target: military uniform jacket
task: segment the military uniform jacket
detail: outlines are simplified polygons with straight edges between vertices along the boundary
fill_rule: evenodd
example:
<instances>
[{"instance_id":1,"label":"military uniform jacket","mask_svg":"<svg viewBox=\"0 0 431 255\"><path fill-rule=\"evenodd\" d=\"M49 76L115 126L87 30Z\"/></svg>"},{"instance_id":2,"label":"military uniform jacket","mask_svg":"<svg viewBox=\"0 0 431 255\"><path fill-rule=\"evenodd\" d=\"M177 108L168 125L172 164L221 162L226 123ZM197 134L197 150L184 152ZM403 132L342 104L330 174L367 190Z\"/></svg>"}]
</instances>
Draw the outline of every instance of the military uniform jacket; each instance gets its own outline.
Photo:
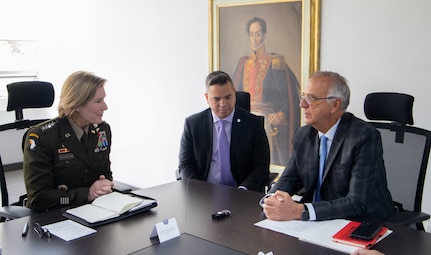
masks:
<instances>
[{"instance_id":1,"label":"military uniform jacket","mask_svg":"<svg viewBox=\"0 0 431 255\"><path fill-rule=\"evenodd\" d=\"M68 205L76 205L88 202L88 196L89 188L102 174L108 179L112 180L112 173L110 169L110 161L109 157L111 142L111 132L109 124L105 123L90 125L88 133L88 149L85 149L75 134L67 118L56 118L30 128L25 139L24 148L24 173L25 181L28 197L28 206L33 209L42 210L54 209Z\"/></svg>"}]
</instances>

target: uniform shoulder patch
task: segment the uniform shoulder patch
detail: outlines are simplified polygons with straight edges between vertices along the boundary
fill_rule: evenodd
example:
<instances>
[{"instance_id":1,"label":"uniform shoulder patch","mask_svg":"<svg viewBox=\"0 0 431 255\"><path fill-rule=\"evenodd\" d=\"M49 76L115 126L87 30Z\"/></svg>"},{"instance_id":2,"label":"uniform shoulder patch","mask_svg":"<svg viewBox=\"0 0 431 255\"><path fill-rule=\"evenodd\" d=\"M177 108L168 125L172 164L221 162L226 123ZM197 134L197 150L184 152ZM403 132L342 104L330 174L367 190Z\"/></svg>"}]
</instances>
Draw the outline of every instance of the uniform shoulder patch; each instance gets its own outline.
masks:
<instances>
[{"instance_id":1,"label":"uniform shoulder patch","mask_svg":"<svg viewBox=\"0 0 431 255\"><path fill-rule=\"evenodd\" d=\"M28 136L28 147L30 151L35 151L37 147L38 139L39 141L39 135L35 133L30 133Z\"/></svg>"}]
</instances>

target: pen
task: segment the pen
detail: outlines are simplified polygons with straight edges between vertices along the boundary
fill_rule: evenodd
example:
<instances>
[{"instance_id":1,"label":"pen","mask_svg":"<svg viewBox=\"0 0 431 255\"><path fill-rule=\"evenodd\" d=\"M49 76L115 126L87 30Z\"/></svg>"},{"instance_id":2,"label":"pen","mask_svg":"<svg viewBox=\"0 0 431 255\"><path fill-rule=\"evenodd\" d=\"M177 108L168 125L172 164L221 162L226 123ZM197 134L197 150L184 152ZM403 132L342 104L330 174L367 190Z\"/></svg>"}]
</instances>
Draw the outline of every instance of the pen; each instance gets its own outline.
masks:
<instances>
[{"instance_id":1,"label":"pen","mask_svg":"<svg viewBox=\"0 0 431 255\"><path fill-rule=\"evenodd\" d=\"M29 229L29 222L26 222L22 231L22 235L24 238L27 234Z\"/></svg>"}]
</instances>

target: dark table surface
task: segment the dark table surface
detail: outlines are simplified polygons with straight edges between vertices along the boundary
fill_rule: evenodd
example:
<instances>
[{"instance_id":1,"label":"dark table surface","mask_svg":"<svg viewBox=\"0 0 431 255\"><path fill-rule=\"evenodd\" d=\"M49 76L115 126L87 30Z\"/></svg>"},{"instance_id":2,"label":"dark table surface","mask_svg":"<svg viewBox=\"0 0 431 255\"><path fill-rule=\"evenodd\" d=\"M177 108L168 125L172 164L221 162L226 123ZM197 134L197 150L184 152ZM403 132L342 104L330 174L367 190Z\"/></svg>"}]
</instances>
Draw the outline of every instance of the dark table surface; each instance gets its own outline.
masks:
<instances>
[{"instance_id":1,"label":"dark table surface","mask_svg":"<svg viewBox=\"0 0 431 255\"><path fill-rule=\"evenodd\" d=\"M332 250L317 246L277 232L255 226L253 224L265 218L258 203L263 194L256 192L239 190L225 186L192 180L186 180L135 191L140 194L155 198L158 202L158 206L147 212L116 222L96 227L97 233L67 242L54 236L49 240L41 239L31 228L26 238L21 236L22 228L27 220L32 225L37 222L43 225L65 220L62 214L66 209L57 210L11 221L0 224L0 245L5 255L12 254L96 254L129 254L153 245L157 241L149 238L155 224L170 218L175 218L181 233L185 233L249 254L256 254L260 251L267 252L272 251L274 255L289 254L344 254ZM392 225L385 225L394 230L392 234L377 244L375 248L387 254L431 254L431 234L400 226ZM213 220L210 214L223 209L231 210L231 216L218 220Z\"/></svg>"}]
</instances>

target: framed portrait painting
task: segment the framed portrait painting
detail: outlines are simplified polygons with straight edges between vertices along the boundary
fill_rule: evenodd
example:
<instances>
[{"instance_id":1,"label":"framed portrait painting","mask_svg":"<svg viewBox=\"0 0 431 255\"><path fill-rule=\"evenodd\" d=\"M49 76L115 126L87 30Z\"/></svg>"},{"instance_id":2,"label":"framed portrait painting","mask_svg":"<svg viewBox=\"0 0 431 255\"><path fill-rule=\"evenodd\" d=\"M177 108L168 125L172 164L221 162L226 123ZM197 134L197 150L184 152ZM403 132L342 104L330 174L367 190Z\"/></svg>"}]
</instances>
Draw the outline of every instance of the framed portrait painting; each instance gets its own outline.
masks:
<instances>
[{"instance_id":1,"label":"framed portrait painting","mask_svg":"<svg viewBox=\"0 0 431 255\"><path fill-rule=\"evenodd\" d=\"M294 131L301 125L301 117L299 103L299 95L310 74L319 69L320 15L320 0L209 0L210 48L210 71L223 70L231 76L236 90L249 92L251 100L251 112L265 117L265 127L270 145L272 165L286 165L291 153L291 142Z\"/></svg>"}]
</instances>

